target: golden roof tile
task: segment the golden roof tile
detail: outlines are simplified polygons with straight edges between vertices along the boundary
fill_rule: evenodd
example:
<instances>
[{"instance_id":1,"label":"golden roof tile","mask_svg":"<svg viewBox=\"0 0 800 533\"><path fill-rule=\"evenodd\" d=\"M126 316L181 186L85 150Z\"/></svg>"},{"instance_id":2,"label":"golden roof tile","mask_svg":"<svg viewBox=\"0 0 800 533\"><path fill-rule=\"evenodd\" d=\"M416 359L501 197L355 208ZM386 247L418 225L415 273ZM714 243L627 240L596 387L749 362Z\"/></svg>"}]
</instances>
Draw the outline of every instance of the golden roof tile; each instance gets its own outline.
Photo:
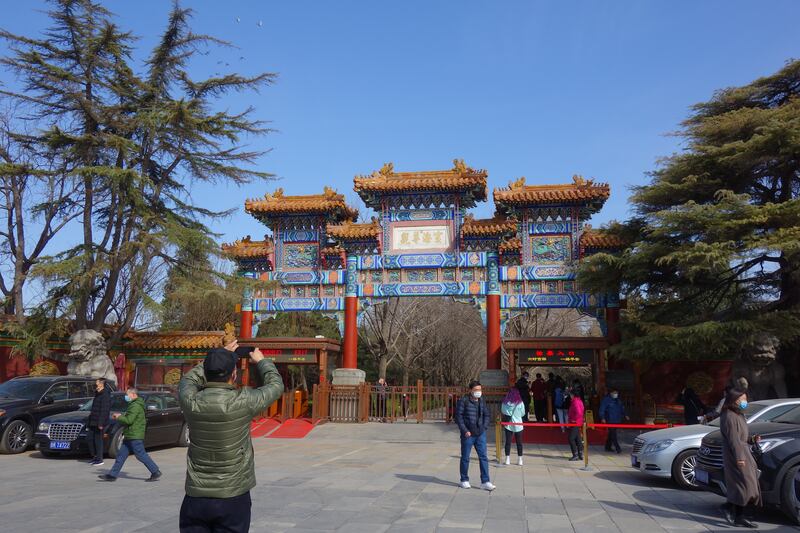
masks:
<instances>
[{"instance_id":1,"label":"golden roof tile","mask_svg":"<svg viewBox=\"0 0 800 533\"><path fill-rule=\"evenodd\" d=\"M366 240L377 239L381 231L381 227L374 217L370 223L355 223L348 221L340 225L328 225L326 229L328 236L332 237L339 240Z\"/></svg>"},{"instance_id":2,"label":"golden roof tile","mask_svg":"<svg viewBox=\"0 0 800 533\"><path fill-rule=\"evenodd\" d=\"M244 238L237 240L232 243L223 243L221 247L224 254L234 259L256 258L267 257L273 252L274 248L273 240L267 236L263 241L252 241L250 235Z\"/></svg>"},{"instance_id":3,"label":"golden roof tile","mask_svg":"<svg viewBox=\"0 0 800 533\"><path fill-rule=\"evenodd\" d=\"M338 245L330 246L325 247L320 250L321 255L339 255L344 253L344 248Z\"/></svg>"},{"instance_id":4,"label":"golden roof tile","mask_svg":"<svg viewBox=\"0 0 800 533\"><path fill-rule=\"evenodd\" d=\"M245 200L245 210L254 216L263 215L298 214L331 214L338 220L354 220L358 214L357 210L347 205L343 195L326 186L323 194L315 195L307 195L287 196L283 194L283 189L279 188L272 194L266 194L263 198Z\"/></svg>"},{"instance_id":5,"label":"golden roof tile","mask_svg":"<svg viewBox=\"0 0 800 533\"><path fill-rule=\"evenodd\" d=\"M476 191L482 200L486 198L487 171L483 170L476 170L469 167L461 160L455 159L453 168L449 170L413 172L395 172L392 163L387 163L379 170L368 176L355 176L354 181L354 190L359 193L366 192L383 192L388 193L422 191Z\"/></svg>"},{"instance_id":6,"label":"golden roof tile","mask_svg":"<svg viewBox=\"0 0 800 533\"><path fill-rule=\"evenodd\" d=\"M507 187L493 190L495 203L511 205L571 204L583 203L600 200L604 201L610 196L610 186L606 183L596 183L591 179L587 180L580 176L574 175L572 184L548 185L526 185L524 177L510 183Z\"/></svg>"},{"instance_id":7,"label":"golden roof tile","mask_svg":"<svg viewBox=\"0 0 800 533\"><path fill-rule=\"evenodd\" d=\"M225 331L171 331L169 332L136 332L131 335L131 340L124 345L124 350L162 350L166 349L195 350L208 350L222 346L222 341Z\"/></svg>"},{"instance_id":8,"label":"golden roof tile","mask_svg":"<svg viewBox=\"0 0 800 533\"><path fill-rule=\"evenodd\" d=\"M626 244L622 239L617 236L606 233L601 230L595 230L590 228L587 224L580 238L580 244L582 248L597 249L605 249L614 250L624 248Z\"/></svg>"},{"instance_id":9,"label":"golden roof tile","mask_svg":"<svg viewBox=\"0 0 800 533\"><path fill-rule=\"evenodd\" d=\"M499 236L516 233L518 223L516 219L504 217L501 215L496 215L490 219L474 219L473 215L467 214L464 219L461 229L461 235L465 237Z\"/></svg>"},{"instance_id":10,"label":"golden roof tile","mask_svg":"<svg viewBox=\"0 0 800 533\"><path fill-rule=\"evenodd\" d=\"M521 251L522 247L522 242L520 238L515 236L501 243L498 248L500 252L505 254L512 253L516 253Z\"/></svg>"}]
</instances>

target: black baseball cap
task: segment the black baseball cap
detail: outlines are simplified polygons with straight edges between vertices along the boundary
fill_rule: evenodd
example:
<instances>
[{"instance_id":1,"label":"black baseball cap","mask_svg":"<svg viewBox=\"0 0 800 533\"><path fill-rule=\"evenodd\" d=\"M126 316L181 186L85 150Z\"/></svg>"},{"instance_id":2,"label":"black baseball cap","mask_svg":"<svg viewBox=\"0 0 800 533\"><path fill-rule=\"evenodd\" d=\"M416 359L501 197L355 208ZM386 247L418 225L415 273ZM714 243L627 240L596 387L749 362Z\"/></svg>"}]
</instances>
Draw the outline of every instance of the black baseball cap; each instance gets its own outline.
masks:
<instances>
[{"instance_id":1,"label":"black baseball cap","mask_svg":"<svg viewBox=\"0 0 800 533\"><path fill-rule=\"evenodd\" d=\"M204 361L204 371L208 377L222 377L229 376L233 371L236 365L236 357L235 353L223 348L215 348L208 353Z\"/></svg>"}]
</instances>

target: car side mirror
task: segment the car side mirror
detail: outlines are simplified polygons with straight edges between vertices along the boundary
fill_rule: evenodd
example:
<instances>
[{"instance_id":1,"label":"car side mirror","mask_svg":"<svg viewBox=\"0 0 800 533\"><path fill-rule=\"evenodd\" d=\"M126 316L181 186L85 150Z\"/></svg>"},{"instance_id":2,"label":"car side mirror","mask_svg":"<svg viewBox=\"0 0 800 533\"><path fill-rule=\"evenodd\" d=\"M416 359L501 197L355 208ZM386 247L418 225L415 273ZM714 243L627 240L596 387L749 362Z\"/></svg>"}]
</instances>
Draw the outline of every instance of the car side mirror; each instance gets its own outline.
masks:
<instances>
[{"instance_id":1,"label":"car side mirror","mask_svg":"<svg viewBox=\"0 0 800 533\"><path fill-rule=\"evenodd\" d=\"M52 397L50 396L45 396L41 399L40 403L44 405L49 405L54 403L54 401Z\"/></svg>"}]
</instances>

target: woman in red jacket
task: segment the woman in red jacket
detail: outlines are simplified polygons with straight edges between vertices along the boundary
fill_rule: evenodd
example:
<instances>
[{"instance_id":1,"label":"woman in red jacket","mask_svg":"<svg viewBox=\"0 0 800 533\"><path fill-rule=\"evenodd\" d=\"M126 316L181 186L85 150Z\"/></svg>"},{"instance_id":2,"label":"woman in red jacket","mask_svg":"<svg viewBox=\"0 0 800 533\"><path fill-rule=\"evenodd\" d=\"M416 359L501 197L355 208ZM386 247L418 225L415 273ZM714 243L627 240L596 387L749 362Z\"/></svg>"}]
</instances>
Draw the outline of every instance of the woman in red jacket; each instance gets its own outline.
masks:
<instances>
[{"instance_id":1,"label":"woman in red jacket","mask_svg":"<svg viewBox=\"0 0 800 533\"><path fill-rule=\"evenodd\" d=\"M573 424L583 424L584 420L585 409L582 396L573 389L568 389L567 394L570 399L568 414L568 423ZM571 461L576 461L583 460L583 443L581 437L581 427L570 427L569 430L568 440L572 453Z\"/></svg>"}]
</instances>

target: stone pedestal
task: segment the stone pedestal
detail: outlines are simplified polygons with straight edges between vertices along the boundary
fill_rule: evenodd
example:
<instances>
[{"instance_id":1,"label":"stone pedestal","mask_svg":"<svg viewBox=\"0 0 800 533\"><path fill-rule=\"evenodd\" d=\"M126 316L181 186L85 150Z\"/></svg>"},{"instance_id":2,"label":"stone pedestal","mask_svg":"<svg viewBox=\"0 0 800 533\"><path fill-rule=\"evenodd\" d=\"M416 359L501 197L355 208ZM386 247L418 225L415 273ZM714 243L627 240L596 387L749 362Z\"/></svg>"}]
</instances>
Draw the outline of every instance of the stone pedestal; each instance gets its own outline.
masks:
<instances>
[{"instance_id":1,"label":"stone pedestal","mask_svg":"<svg viewBox=\"0 0 800 533\"><path fill-rule=\"evenodd\" d=\"M507 370L492 369L482 370L479 377L482 387L502 387L504 388L509 386L509 375Z\"/></svg>"},{"instance_id":2,"label":"stone pedestal","mask_svg":"<svg viewBox=\"0 0 800 533\"><path fill-rule=\"evenodd\" d=\"M351 386L358 385L365 382L366 373L362 370L358 369L342 368L333 369L332 385L347 385Z\"/></svg>"}]
</instances>

